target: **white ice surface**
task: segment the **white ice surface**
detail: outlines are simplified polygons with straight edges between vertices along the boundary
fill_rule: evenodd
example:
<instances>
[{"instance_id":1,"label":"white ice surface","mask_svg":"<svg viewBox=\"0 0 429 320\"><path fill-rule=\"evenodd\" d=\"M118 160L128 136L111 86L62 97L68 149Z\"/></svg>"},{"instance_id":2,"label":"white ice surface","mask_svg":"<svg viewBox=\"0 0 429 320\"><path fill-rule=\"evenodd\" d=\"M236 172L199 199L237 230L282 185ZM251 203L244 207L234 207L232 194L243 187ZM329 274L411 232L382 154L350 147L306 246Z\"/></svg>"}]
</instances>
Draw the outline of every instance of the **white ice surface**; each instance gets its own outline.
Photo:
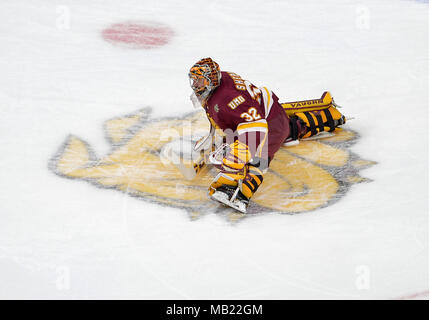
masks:
<instances>
[{"instance_id":1,"label":"white ice surface","mask_svg":"<svg viewBox=\"0 0 429 320\"><path fill-rule=\"evenodd\" d=\"M392 0L212 1L81 1L19 1L0 2L0 221L0 298L226 298L325 298L397 298L429 291L428 122L429 118L429 2ZM69 133L84 138L101 156L110 150L101 126L105 120L151 105L155 116L182 115L193 110L189 100L188 67L205 55L215 58L224 70L234 71L256 84L269 86L284 101L317 97L325 90L330 90L346 115L356 117L346 126L360 133L361 139L351 148L356 154L379 163L361 173L373 183L355 185L346 196L333 205L310 213L297 215L261 215L232 225L222 216L210 213L193 222L185 211L146 202L113 190L99 189L85 182L61 178L48 170L48 162ZM170 44L158 49L140 50L115 46L101 39L101 31L111 24L132 20L161 22L173 28L175 35ZM57 29L58 5L70 9L70 30ZM369 272L369 287L358 286L362 270Z\"/></svg>"}]
</instances>

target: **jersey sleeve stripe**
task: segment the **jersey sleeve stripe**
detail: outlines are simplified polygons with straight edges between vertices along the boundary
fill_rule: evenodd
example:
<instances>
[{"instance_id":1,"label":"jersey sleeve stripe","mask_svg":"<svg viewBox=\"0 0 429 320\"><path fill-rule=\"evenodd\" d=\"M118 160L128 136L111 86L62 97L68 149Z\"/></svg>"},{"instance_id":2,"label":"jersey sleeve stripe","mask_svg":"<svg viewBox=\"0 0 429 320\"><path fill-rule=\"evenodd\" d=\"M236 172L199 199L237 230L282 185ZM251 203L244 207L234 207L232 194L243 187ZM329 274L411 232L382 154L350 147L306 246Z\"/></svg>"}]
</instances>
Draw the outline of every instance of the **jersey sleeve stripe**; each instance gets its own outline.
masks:
<instances>
[{"instance_id":1,"label":"jersey sleeve stripe","mask_svg":"<svg viewBox=\"0 0 429 320\"><path fill-rule=\"evenodd\" d=\"M265 87L262 87L261 89L263 100L265 111L265 119L268 118L270 112L273 104L272 91Z\"/></svg>"},{"instance_id":2,"label":"jersey sleeve stripe","mask_svg":"<svg viewBox=\"0 0 429 320\"><path fill-rule=\"evenodd\" d=\"M259 125L264 127L268 127L267 121L264 119L260 119L262 120L258 120L249 122L243 122L238 124L238 126L242 127L251 126Z\"/></svg>"},{"instance_id":3,"label":"jersey sleeve stripe","mask_svg":"<svg viewBox=\"0 0 429 320\"><path fill-rule=\"evenodd\" d=\"M268 132L268 125L266 121L264 120L260 120L258 121L246 123L242 123L237 126L237 131L239 135L240 135L247 132L253 132L260 131L265 133Z\"/></svg>"},{"instance_id":4,"label":"jersey sleeve stripe","mask_svg":"<svg viewBox=\"0 0 429 320\"><path fill-rule=\"evenodd\" d=\"M241 130L237 130L239 135L250 132L260 132L267 133L268 131L268 129L259 127L255 127L257 128L249 128Z\"/></svg>"}]
</instances>

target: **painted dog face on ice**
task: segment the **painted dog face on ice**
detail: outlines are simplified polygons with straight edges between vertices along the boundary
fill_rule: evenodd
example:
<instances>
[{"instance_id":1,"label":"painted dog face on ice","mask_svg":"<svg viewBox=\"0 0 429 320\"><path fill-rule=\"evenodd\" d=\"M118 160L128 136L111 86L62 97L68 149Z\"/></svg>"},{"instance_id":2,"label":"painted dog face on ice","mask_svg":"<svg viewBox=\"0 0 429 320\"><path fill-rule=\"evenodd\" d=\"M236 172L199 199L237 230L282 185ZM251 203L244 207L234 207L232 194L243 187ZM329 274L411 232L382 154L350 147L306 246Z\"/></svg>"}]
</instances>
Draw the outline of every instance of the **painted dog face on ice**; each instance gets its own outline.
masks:
<instances>
[{"instance_id":1,"label":"painted dog face on ice","mask_svg":"<svg viewBox=\"0 0 429 320\"><path fill-rule=\"evenodd\" d=\"M175 166L162 163L160 157L162 147L174 140L174 135L165 132L175 132L181 136L209 130L209 125L202 111L197 111L182 118L150 119L150 107L130 115L106 121L104 126L105 134L112 147L112 151L107 156L97 157L93 149L83 139L70 135L50 162L50 169L60 176L88 181L98 187L113 188L142 199L156 202L164 205L183 208L189 211L192 217L197 217L204 212L221 212L233 220L243 216L207 198L207 189L217 170L213 168L191 181L185 180ZM295 213L310 211L332 204L342 198L352 184L369 180L359 176L359 171L375 163L364 160L347 149L357 140L357 134L347 130L337 130L335 135L321 140L303 141L297 146L281 148L276 154L260 188L252 199L248 214L268 212Z\"/></svg>"}]
</instances>

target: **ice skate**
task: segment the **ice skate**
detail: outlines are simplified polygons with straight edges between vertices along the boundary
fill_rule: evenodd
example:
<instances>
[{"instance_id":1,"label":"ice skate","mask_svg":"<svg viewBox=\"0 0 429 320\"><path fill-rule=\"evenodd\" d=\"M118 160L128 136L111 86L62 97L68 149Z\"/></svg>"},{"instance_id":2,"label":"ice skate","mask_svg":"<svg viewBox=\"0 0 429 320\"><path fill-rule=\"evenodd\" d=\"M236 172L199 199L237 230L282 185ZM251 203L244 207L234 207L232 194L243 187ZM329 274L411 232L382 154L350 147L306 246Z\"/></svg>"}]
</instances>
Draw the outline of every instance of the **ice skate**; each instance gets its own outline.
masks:
<instances>
[{"instance_id":1,"label":"ice skate","mask_svg":"<svg viewBox=\"0 0 429 320\"><path fill-rule=\"evenodd\" d=\"M241 212L246 214L249 201L241 192L238 187L234 187L226 185L223 185L216 189L216 190L211 196L211 198L223 204Z\"/></svg>"}]
</instances>

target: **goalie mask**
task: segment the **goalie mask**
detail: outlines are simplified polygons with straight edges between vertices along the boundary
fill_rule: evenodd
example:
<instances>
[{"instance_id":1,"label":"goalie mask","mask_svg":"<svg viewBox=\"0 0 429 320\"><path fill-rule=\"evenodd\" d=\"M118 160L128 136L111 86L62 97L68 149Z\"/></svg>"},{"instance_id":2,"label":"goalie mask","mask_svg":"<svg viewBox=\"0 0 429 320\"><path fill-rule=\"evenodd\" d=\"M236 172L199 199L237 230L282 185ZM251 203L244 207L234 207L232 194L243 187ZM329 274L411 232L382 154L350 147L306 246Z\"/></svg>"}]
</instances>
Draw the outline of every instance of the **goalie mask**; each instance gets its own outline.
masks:
<instances>
[{"instance_id":1,"label":"goalie mask","mask_svg":"<svg viewBox=\"0 0 429 320\"><path fill-rule=\"evenodd\" d=\"M190 85L193 90L195 94L201 102L205 101L209 96L211 92L219 86L221 77L221 72L218 64L210 58L205 58L200 60L191 67L189 74Z\"/></svg>"}]
</instances>

